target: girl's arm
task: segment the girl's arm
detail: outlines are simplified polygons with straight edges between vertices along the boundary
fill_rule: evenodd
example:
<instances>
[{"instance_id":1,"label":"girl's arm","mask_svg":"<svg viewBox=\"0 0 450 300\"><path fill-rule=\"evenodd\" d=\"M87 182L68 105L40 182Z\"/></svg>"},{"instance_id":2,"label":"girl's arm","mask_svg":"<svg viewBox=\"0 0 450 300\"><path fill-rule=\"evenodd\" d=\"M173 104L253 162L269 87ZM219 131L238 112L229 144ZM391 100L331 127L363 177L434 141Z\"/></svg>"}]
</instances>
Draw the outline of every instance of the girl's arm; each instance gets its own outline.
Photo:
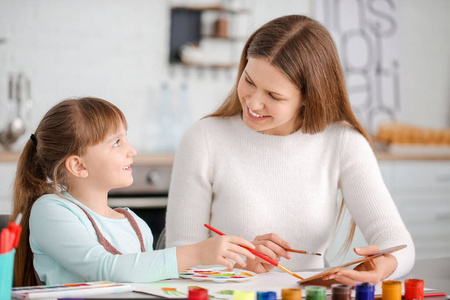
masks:
<instances>
[{"instance_id":1,"label":"girl's arm","mask_svg":"<svg viewBox=\"0 0 450 300\"><path fill-rule=\"evenodd\" d=\"M85 215L79 208L72 204L74 211L62 199L57 201L57 195L52 199L39 199L33 206L30 218L30 245L33 251L36 270L41 277L47 276L44 280L48 285L57 280L64 280L65 276L68 280L96 281L131 282L148 282L178 277L176 254L176 249L172 248L156 251L151 251L142 253L138 250L134 253L119 255L113 255L105 250L99 243L92 225Z\"/></svg>"},{"instance_id":2,"label":"girl's arm","mask_svg":"<svg viewBox=\"0 0 450 300\"><path fill-rule=\"evenodd\" d=\"M246 261L239 255L243 255L253 260L255 257L252 253L243 247L247 247L253 249L255 248L253 244L245 240L241 237L231 236L216 236L196 244L187 245L177 248L177 252L178 270L181 271L196 265L215 265L220 264L228 267L229 270L232 270L234 266L230 259L234 261L242 267L246 267Z\"/></svg>"}]
</instances>

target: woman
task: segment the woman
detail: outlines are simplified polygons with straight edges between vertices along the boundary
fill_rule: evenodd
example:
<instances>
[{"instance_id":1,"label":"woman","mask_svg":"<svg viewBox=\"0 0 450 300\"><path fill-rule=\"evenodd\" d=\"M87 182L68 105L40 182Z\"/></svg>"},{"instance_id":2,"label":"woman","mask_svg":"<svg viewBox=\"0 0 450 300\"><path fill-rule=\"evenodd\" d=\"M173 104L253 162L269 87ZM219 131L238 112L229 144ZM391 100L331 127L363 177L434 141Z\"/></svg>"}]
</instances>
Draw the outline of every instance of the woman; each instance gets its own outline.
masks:
<instances>
[{"instance_id":1,"label":"woman","mask_svg":"<svg viewBox=\"0 0 450 300\"><path fill-rule=\"evenodd\" d=\"M274 259L289 258L283 265L293 270L324 267L323 257L300 255L293 257L284 250L290 247L324 253L329 245L329 240L341 211L338 199L339 189L352 217L371 246L354 249L358 255L372 255L382 249L405 243L407 248L392 255L387 255L358 266L353 270L344 270L323 279L335 278L339 282L353 285L358 282L378 282L383 279L400 277L408 273L414 262L414 244L384 183L371 147L370 137L354 116L348 98L342 69L334 43L328 31L316 21L304 16L292 15L278 18L264 25L251 35L242 52L236 85L226 100L216 112L197 122L186 132L176 154L170 190L166 225L168 247L201 241L212 234L201 226L206 222L230 235L241 235L247 239L255 238L256 249ZM260 260L248 260L247 268L257 272L269 271L273 267ZM354 230L354 225L347 241L349 246ZM265 232L277 233L256 236Z\"/></svg>"}]
</instances>

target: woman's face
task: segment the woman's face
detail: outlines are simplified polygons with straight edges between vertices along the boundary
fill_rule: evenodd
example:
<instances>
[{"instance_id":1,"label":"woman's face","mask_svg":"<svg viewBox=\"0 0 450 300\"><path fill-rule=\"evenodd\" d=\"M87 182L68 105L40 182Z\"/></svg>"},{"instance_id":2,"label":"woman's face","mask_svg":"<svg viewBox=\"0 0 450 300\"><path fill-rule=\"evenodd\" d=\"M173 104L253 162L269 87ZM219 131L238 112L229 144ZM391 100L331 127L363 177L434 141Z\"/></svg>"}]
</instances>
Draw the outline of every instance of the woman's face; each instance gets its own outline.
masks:
<instances>
[{"instance_id":1,"label":"woman's face","mask_svg":"<svg viewBox=\"0 0 450 300\"><path fill-rule=\"evenodd\" d=\"M250 57L239 81L238 86L238 94L243 111L243 120L245 124L253 130L267 134L278 135L288 135L299 129L300 126L298 117L301 106L301 92L282 72L262 58L254 58Z\"/></svg>"}]
</instances>

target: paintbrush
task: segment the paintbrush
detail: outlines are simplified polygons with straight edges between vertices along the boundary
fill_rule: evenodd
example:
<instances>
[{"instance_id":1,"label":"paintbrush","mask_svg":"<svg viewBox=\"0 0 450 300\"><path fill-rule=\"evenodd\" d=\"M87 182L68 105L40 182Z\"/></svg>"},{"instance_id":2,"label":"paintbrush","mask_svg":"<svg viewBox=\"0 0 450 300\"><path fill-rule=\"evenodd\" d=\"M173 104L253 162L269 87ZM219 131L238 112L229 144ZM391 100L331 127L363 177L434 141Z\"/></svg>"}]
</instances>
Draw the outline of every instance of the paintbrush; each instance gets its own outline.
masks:
<instances>
[{"instance_id":1,"label":"paintbrush","mask_svg":"<svg viewBox=\"0 0 450 300\"><path fill-rule=\"evenodd\" d=\"M257 256L275 266L289 274L293 276L302 280L303 278L280 264L274 260L255 250L247 247L241 246L242 247L246 249L256 256ZM220 235L225 235L225 234L207 224L204 224L204 226L216 233Z\"/></svg>"},{"instance_id":2,"label":"paintbrush","mask_svg":"<svg viewBox=\"0 0 450 300\"><path fill-rule=\"evenodd\" d=\"M320 253L310 252L302 250L288 249L284 249L288 252L300 253L301 254L314 255L321 256L321 254Z\"/></svg>"}]
</instances>

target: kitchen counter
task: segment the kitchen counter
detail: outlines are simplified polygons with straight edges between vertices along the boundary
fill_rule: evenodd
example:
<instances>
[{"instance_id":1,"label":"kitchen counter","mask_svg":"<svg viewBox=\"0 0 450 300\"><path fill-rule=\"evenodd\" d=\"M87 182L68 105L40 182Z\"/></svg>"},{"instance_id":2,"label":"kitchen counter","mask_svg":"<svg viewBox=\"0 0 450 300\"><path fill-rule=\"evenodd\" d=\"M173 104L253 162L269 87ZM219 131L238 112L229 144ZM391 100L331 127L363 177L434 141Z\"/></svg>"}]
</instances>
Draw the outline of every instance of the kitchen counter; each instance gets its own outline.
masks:
<instances>
[{"instance_id":1,"label":"kitchen counter","mask_svg":"<svg viewBox=\"0 0 450 300\"><path fill-rule=\"evenodd\" d=\"M173 164L174 156L173 154L138 154L134 159L134 163L140 165L165 165L169 164L169 165ZM20 152L14 152L0 151L0 163L17 162L20 156Z\"/></svg>"},{"instance_id":2,"label":"kitchen counter","mask_svg":"<svg viewBox=\"0 0 450 300\"><path fill-rule=\"evenodd\" d=\"M0 151L0 163L11 162L17 162L20 156L20 153L16 152Z\"/></svg>"},{"instance_id":3,"label":"kitchen counter","mask_svg":"<svg viewBox=\"0 0 450 300\"><path fill-rule=\"evenodd\" d=\"M392 154L386 151L375 151L375 155L379 161L404 161L408 160L419 161L437 161L441 160L450 161L450 155L408 155ZM174 154L139 154L135 157L134 162L135 164L144 165L163 165L172 164L174 159ZM21 153L16 152L12 152L0 151L0 163L9 162L17 162Z\"/></svg>"},{"instance_id":4,"label":"kitchen counter","mask_svg":"<svg viewBox=\"0 0 450 300\"><path fill-rule=\"evenodd\" d=\"M386 151L377 151L376 149L375 154L378 161L408 161L406 160L415 161L450 161L450 155L435 155L425 154L421 155L413 154L393 154Z\"/></svg>"}]
</instances>

